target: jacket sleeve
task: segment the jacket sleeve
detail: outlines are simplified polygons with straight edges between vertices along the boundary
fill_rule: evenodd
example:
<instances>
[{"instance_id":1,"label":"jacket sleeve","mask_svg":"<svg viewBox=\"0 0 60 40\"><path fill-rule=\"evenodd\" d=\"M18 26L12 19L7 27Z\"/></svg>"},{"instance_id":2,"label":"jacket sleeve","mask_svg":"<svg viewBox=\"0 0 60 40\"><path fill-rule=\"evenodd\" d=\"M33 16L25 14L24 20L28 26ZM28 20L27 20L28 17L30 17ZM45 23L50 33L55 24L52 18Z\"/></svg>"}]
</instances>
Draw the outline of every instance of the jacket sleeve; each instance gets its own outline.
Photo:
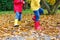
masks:
<instances>
[{"instance_id":1,"label":"jacket sleeve","mask_svg":"<svg viewBox=\"0 0 60 40\"><path fill-rule=\"evenodd\" d=\"M22 0L14 0L14 3L20 3L21 2L22 4Z\"/></svg>"},{"instance_id":2,"label":"jacket sleeve","mask_svg":"<svg viewBox=\"0 0 60 40\"><path fill-rule=\"evenodd\" d=\"M23 0L20 0L20 2L23 2Z\"/></svg>"},{"instance_id":3,"label":"jacket sleeve","mask_svg":"<svg viewBox=\"0 0 60 40\"><path fill-rule=\"evenodd\" d=\"M20 0L21 3L25 4L25 1L24 0Z\"/></svg>"}]
</instances>

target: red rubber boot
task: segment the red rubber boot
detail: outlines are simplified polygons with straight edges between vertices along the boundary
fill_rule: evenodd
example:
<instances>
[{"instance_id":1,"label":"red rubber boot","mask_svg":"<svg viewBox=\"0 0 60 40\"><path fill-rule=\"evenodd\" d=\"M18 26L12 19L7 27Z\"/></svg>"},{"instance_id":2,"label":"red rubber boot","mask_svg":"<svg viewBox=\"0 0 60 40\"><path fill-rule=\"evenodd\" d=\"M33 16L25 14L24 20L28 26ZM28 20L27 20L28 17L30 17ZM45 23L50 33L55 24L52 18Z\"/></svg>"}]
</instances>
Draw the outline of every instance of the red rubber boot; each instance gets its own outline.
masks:
<instances>
[{"instance_id":1,"label":"red rubber boot","mask_svg":"<svg viewBox=\"0 0 60 40\"><path fill-rule=\"evenodd\" d=\"M43 30L45 29L40 26L40 22L35 20L36 18L36 16L35 16L31 19L33 19L34 23L35 30Z\"/></svg>"},{"instance_id":2,"label":"red rubber boot","mask_svg":"<svg viewBox=\"0 0 60 40\"><path fill-rule=\"evenodd\" d=\"M35 26L35 30L42 30L42 29L40 25L39 21L36 21L34 25Z\"/></svg>"},{"instance_id":3,"label":"red rubber boot","mask_svg":"<svg viewBox=\"0 0 60 40\"><path fill-rule=\"evenodd\" d=\"M35 22L36 16L33 16L32 20L33 19Z\"/></svg>"}]
</instances>

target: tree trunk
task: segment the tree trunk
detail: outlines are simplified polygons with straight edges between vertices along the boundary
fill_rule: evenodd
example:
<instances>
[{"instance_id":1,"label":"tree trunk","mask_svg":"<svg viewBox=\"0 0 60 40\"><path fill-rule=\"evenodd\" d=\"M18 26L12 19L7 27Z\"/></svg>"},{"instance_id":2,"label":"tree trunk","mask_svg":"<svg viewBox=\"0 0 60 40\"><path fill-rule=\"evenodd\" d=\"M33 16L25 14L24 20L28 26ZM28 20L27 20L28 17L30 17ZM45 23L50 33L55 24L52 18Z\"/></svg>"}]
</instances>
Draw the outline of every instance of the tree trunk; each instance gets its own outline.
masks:
<instances>
[{"instance_id":1,"label":"tree trunk","mask_svg":"<svg viewBox=\"0 0 60 40\"><path fill-rule=\"evenodd\" d=\"M51 14L51 11L49 5L45 2L47 1L43 0L42 1L46 8L49 14L50 12Z\"/></svg>"},{"instance_id":2,"label":"tree trunk","mask_svg":"<svg viewBox=\"0 0 60 40\"><path fill-rule=\"evenodd\" d=\"M46 2L46 0L42 0L42 1L46 8L48 12L48 14L52 14L56 13L56 12L58 8L59 3L60 5L60 0L57 0L55 4L56 5L51 5L51 8Z\"/></svg>"},{"instance_id":3,"label":"tree trunk","mask_svg":"<svg viewBox=\"0 0 60 40\"><path fill-rule=\"evenodd\" d=\"M57 13L56 12L58 8L59 3L60 5L60 0L57 0L57 1L54 7L53 12L53 13Z\"/></svg>"}]
</instances>

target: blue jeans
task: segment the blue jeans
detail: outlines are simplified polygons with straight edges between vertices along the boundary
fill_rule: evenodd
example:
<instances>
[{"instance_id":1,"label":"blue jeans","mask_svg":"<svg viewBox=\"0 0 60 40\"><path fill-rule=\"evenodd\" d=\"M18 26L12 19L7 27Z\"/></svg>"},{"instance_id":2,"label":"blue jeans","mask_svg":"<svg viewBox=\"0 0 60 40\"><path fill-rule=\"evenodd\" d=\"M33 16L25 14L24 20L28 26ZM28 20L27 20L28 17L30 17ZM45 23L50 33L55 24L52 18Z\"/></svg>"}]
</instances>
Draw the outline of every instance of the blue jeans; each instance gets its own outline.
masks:
<instances>
[{"instance_id":1,"label":"blue jeans","mask_svg":"<svg viewBox=\"0 0 60 40\"><path fill-rule=\"evenodd\" d=\"M16 12L16 14L15 18L19 20L20 21L22 17L22 13L20 12Z\"/></svg>"},{"instance_id":2,"label":"blue jeans","mask_svg":"<svg viewBox=\"0 0 60 40\"><path fill-rule=\"evenodd\" d=\"M39 8L39 12L41 14L39 15L44 14L43 8Z\"/></svg>"},{"instance_id":3,"label":"blue jeans","mask_svg":"<svg viewBox=\"0 0 60 40\"><path fill-rule=\"evenodd\" d=\"M36 17L35 21L39 21L40 15L44 13L42 8L39 9L34 11L33 10L35 17L36 15Z\"/></svg>"},{"instance_id":4,"label":"blue jeans","mask_svg":"<svg viewBox=\"0 0 60 40\"><path fill-rule=\"evenodd\" d=\"M36 21L38 21L40 16L39 12L40 11L37 10L33 11L35 16L36 16L35 22Z\"/></svg>"}]
</instances>

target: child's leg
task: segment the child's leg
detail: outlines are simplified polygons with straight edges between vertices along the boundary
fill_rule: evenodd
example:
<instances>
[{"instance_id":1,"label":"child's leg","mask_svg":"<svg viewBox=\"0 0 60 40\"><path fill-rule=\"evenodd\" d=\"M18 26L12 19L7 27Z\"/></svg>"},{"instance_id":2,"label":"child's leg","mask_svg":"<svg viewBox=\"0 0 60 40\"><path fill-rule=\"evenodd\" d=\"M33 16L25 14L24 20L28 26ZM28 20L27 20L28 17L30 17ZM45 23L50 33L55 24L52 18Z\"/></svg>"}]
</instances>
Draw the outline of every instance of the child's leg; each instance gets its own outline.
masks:
<instances>
[{"instance_id":1,"label":"child's leg","mask_svg":"<svg viewBox=\"0 0 60 40\"><path fill-rule=\"evenodd\" d=\"M20 12L19 15L18 23L20 26L22 17L22 12Z\"/></svg>"},{"instance_id":2,"label":"child's leg","mask_svg":"<svg viewBox=\"0 0 60 40\"><path fill-rule=\"evenodd\" d=\"M20 21L22 18L22 14L23 13L19 12L19 17L18 21Z\"/></svg>"},{"instance_id":3,"label":"child's leg","mask_svg":"<svg viewBox=\"0 0 60 40\"><path fill-rule=\"evenodd\" d=\"M40 15L38 10L34 11L35 18L34 22L35 20L34 25L36 30L40 30L41 29L39 19Z\"/></svg>"},{"instance_id":4,"label":"child's leg","mask_svg":"<svg viewBox=\"0 0 60 40\"><path fill-rule=\"evenodd\" d=\"M38 10L36 10L35 12L34 10L35 20L35 21L39 21L39 19L40 15Z\"/></svg>"},{"instance_id":5,"label":"child's leg","mask_svg":"<svg viewBox=\"0 0 60 40\"><path fill-rule=\"evenodd\" d=\"M14 25L18 25L19 13L20 12L16 12L15 18L15 22Z\"/></svg>"},{"instance_id":6,"label":"child's leg","mask_svg":"<svg viewBox=\"0 0 60 40\"><path fill-rule=\"evenodd\" d=\"M19 19L20 13L18 12L16 12L15 20L16 19L20 20Z\"/></svg>"},{"instance_id":7,"label":"child's leg","mask_svg":"<svg viewBox=\"0 0 60 40\"><path fill-rule=\"evenodd\" d=\"M19 22L21 19L21 13L17 12L16 13L14 25L15 27L19 26L18 20Z\"/></svg>"},{"instance_id":8,"label":"child's leg","mask_svg":"<svg viewBox=\"0 0 60 40\"><path fill-rule=\"evenodd\" d=\"M39 11L40 15L44 14L44 12L42 8L40 8Z\"/></svg>"}]
</instances>

